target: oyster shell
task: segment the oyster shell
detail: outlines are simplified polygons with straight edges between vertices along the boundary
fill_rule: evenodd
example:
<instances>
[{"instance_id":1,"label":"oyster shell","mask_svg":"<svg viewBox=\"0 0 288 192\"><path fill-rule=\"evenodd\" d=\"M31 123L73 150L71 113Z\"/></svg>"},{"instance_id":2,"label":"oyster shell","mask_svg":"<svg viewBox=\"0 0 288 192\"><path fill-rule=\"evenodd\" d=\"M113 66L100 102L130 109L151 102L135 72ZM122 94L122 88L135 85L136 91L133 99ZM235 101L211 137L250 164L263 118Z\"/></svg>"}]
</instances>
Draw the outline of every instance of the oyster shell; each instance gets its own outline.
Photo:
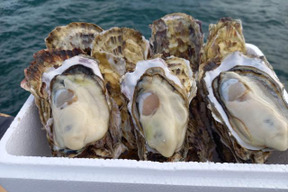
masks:
<instances>
[{"instance_id":1,"label":"oyster shell","mask_svg":"<svg viewBox=\"0 0 288 192\"><path fill-rule=\"evenodd\" d=\"M205 43L204 49L204 53L202 58L202 62L208 64L206 63L212 62L216 64L220 64L221 60L226 56L231 53L236 51L240 51L244 53L246 53L245 39L244 38L242 30L242 24L240 20L229 18L221 18L218 22L217 24L210 24L209 27L209 33L206 44Z\"/></svg>"},{"instance_id":2,"label":"oyster shell","mask_svg":"<svg viewBox=\"0 0 288 192\"><path fill-rule=\"evenodd\" d=\"M164 57L173 56L171 55L189 60L192 69L195 73L197 71L200 61L201 51L203 43L203 35L200 21L196 20L192 16L182 13L172 13L174 14L169 14L153 22L154 23L150 26L152 30L150 41L152 48L154 54L163 54Z\"/></svg>"},{"instance_id":3,"label":"oyster shell","mask_svg":"<svg viewBox=\"0 0 288 192\"><path fill-rule=\"evenodd\" d=\"M100 67L103 65L109 65L105 68L111 68L120 75L122 75L127 71L133 71L137 62L148 58L150 53L149 47L149 43L144 37L141 33L133 29L113 27L107 30L96 36L93 42L93 49L91 55L101 62Z\"/></svg>"},{"instance_id":4,"label":"oyster shell","mask_svg":"<svg viewBox=\"0 0 288 192\"><path fill-rule=\"evenodd\" d=\"M265 58L261 58L256 56L246 55L238 51L229 55L221 62L220 66L212 70L206 71L203 80L204 88L207 92L207 96L210 108L213 118L216 122L215 127L216 132L220 135L222 141L231 151L237 162L250 162L263 163L268 157L271 150L287 150L288 146L288 98L287 93L270 65ZM254 53L260 52L257 49ZM225 160L225 153L223 155Z\"/></svg>"},{"instance_id":5,"label":"oyster shell","mask_svg":"<svg viewBox=\"0 0 288 192\"><path fill-rule=\"evenodd\" d=\"M71 50L75 48L79 48L86 52L86 53L90 54L92 47L92 43L96 35L103 31L103 29L95 24L89 23L78 22L74 22L64 26L59 26L52 30L48 36L45 40L46 45L48 49L54 49Z\"/></svg>"},{"instance_id":6,"label":"oyster shell","mask_svg":"<svg viewBox=\"0 0 288 192\"><path fill-rule=\"evenodd\" d=\"M137 151L135 137L133 127L131 127L130 119L127 109L127 104L124 96L121 92L120 87L120 79L125 73L130 71L134 71L137 62L143 60L147 59L150 55L150 51L149 42L143 37L141 33L135 30L127 28L122 28L114 27L101 33L95 37L93 44L92 56L97 59L101 73L102 73L109 93L116 102L118 106L121 113L122 125L124 140L125 144L129 147L131 153L127 154L128 155L122 158L133 158L137 155Z\"/></svg>"},{"instance_id":7,"label":"oyster shell","mask_svg":"<svg viewBox=\"0 0 288 192\"><path fill-rule=\"evenodd\" d=\"M182 84L185 89L187 96L188 94L188 98L189 104L196 95L197 89L196 82L195 73L193 73L190 66L190 62L187 60L182 58L171 56L163 59L166 61L168 67L172 74L173 74L179 78Z\"/></svg>"},{"instance_id":8,"label":"oyster shell","mask_svg":"<svg viewBox=\"0 0 288 192\"><path fill-rule=\"evenodd\" d=\"M121 142L122 137L120 125L121 121L120 114L118 107L108 93L105 87L104 81L99 69L97 62L88 56L78 55L82 53L79 49L70 51L52 51L44 50L37 52L34 56L35 60L25 71L25 79L22 81L21 86L32 93L35 97L35 101L38 108L42 123L47 132L47 137L54 156L85 157L98 158L96 157L107 158L117 158L127 149Z\"/></svg>"}]
</instances>

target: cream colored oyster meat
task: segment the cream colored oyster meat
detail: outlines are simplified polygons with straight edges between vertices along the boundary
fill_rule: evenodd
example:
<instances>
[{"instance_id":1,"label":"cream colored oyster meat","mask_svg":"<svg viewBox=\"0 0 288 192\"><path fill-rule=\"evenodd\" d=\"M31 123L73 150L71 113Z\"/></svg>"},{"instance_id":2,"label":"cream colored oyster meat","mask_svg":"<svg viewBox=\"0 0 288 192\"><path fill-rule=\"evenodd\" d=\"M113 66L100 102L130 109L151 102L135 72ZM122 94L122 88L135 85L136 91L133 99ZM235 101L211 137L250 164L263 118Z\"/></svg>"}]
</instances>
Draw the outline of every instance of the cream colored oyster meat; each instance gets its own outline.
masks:
<instances>
[{"instance_id":1,"label":"cream colored oyster meat","mask_svg":"<svg viewBox=\"0 0 288 192\"><path fill-rule=\"evenodd\" d=\"M220 93L223 99L222 100L233 118L230 119L230 123L237 129L234 129L242 140L249 145L261 148L269 148L282 151L288 149L288 132L287 115L282 115L288 112L280 109L282 107L277 106L272 97L264 93L265 87L254 82L249 78L241 76L234 72L228 72L221 75L220 89Z\"/></svg>"},{"instance_id":2,"label":"cream colored oyster meat","mask_svg":"<svg viewBox=\"0 0 288 192\"><path fill-rule=\"evenodd\" d=\"M171 86L157 78L152 80L152 82L146 82L141 85L146 91L138 96L137 100L140 117L140 121L143 127L145 137L147 142L150 147L155 149L164 156L168 157L172 156L174 152L182 146L184 139L187 123L187 121L182 121L188 118L188 112L184 102L183 98L176 93L171 90Z\"/></svg>"},{"instance_id":3,"label":"cream colored oyster meat","mask_svg":"<svg viewBox=\"0 0 288 192\"><path fill-rule=\"evenodd\" d=\"M68 148L74 150L78 150L89 144L102 138L108 130L109 118L109 111L105 96L103 94L101 87L96 85L94 81L79 74L77 75L57 76L54 85L53 83L52 104L52 109L54 125L54 140L60 148Z\"/></svg>"},{"instance_id":4,"label":"cream colored oyster meat","mask_svg":"<svg viewBox=\"0 0 288 192\"><path fill-rule=\"evenodd\" d=\"M287 93L274 72L263 60L256 58L250 58L239 52L235 52L225 58L219 67L214 70L207 72L205 78L206 86L208 86L210 81L213 81L212 86L208 89L209 93L208 97L213 107L217 112L213 114L216 120L220 122L224 122L228 127L230 131L240 145L251 150L269 150L271 149L283 151L288 149L288 126L287 121L288 117L287 102L288 100Z\"/></svg>"},{"instance_id":5,"label":"cream colored oyster meat","mask_svg":"<svg viewBox=\"0 0 288 192\"><path fill-rule=\"evenodd\" d=\"M109 122L109 107L102 89L98 81L87 75L82 73L76 74L65 74L69 68L75 64L83 62L91 62L94 60L90 60L76 56L70 59L64 61L63 65L59 68L43 74L43 80L47 82L52 79L51 84L52 88L51 97L51 104L53 119L54 141L59 148L68 148L74 150L79 150L88 144L96 141L102 138L107 133ZM96 68L97 64L88 66L94 68L93 70L101 77L102 77L98 68Z\"/></svg>"},{"instance_id":6,"label":"cream colored oyster meat","mask_svg":"<svg viewBox=\"0 0 288 192\"><path fill-rule=\"evenodd\" d=\"M167 81L157 75L151 76L143 76L148 69L155 68L159 68L165 72L167 78L172 81L178 86L183 88L181 83L178 78L171 73L163 60L158 58L153 60L143 61L137 63L136 70L132 73L128 73L125 75L121 85L122 92L128 97L129 101L128 108L131 114L135 114L133 107L133 102L136 102L137 110L139 114L139 119L134 115L132 115L134 122L139 121L141 125L137 127L139 132L144 136L148 146L156 151L165 157L170 157L182 147L184 140L189 116L187 104L186 102L180 94L176 92L172 85ZM136 89L141 91L135 93ZM141 80L137 79L141 78Z\"/></svg>"}]
</instances>

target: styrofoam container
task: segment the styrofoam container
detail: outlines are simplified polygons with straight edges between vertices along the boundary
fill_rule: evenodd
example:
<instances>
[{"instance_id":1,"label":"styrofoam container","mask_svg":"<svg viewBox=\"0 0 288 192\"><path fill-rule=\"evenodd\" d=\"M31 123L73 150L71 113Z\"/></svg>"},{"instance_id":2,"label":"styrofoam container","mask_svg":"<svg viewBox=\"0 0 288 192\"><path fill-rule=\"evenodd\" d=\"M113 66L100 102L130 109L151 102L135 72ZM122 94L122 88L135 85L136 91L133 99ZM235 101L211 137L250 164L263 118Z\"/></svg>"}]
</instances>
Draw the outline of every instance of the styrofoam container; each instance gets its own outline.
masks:
<instances>
[{"instance_id":1,"label":"styrofoam container","mask_svg":"<svg viewBox=\"0 0 288 192\"><path fill-rule=\"evenodd\" d=\"M42 130L37 109L34 103L33 96L30 96L0 142L0 185L4 187L8 192L30 192L67 191L71 192L86 191L113 191L118 192L125 191L156 191L171 192L177 191L228 192L273 191L288 191L288 152L274 153L268 161L269 164L247 164L213 163L209 162L205 163L190 162L186 163L182 162L176 163L163 163L128 160L79 159L52 157L49 149L44 130Z\"/></svg>"}]
</instances>

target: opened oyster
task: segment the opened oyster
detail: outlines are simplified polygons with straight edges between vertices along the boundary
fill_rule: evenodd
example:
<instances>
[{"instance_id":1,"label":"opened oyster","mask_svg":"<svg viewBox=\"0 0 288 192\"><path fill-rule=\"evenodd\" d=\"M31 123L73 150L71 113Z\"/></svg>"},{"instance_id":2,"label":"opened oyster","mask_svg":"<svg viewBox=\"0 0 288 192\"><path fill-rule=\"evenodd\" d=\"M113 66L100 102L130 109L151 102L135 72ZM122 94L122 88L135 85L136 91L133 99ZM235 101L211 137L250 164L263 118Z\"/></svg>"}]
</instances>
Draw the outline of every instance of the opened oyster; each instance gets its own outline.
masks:
<instances>
[{"instance_id":1,"label":"opened oyster","mask_svg":"<svg viewBox=\"0 0 288 192\"><path fill-rule=\"evenodd\" d=\"M128 108L131 114L137 130L137 136L138 152L140 159L145 159L162 161L170 158L171 159L175 158L179 159L183 158L183 151L179 152L183 148L188 122L189 113L188 110L188 101L187 94L177 76L171 74L165 62L161 59L153 59L155 60L150 60L138 62L135 72L126 74L121 85L122 91L129 100Z\"/></svg>"},{"instance_id":2,"label":"opened oyster","mask_svg":"<svg viewBox=\"0 0 288 192\"><path fill-rule=\"evenodd\" d=\"M245 39L244 38L242 31L242 25L240 20L235 20L231 18L221 18L217 24L210 24L209 27L209 35L207 39L207 42L204 47L204 53L202 57L202 62L207 63L212 62L218 64L220 63L223 58L229 54L236 51L240 51L244 53L246 53Z\"/></svg>"},{"instance_id":3,"label":"opened oyster","mask_svg":"<svg viewBox=\"0 0 288 192\"><path fill-rule=\"evenodd\" d=\"M154 54L163 54L163 57L174 56L186 59L190 61L191 68L195 73L197 70L199 65L201 53L201 49L203 44L203 35L200 21L199 21L188 15L183 13L172 13L174 14L169 14L153 22L151 26L152 32L150 41L152 48Z\"/></svg>"},{"instance_id":4,"label":"opened oyster","mask_svg":"<svg viewBox=\"0 0 288 192\"><path fill-rule=\"evenodd\" d=\"M87 56L81 55L82 51L75 49L71 51L52 51L44 50L37 52L34 56L35 60L25 71L25 78L20 85L34 95L36 104L39 110L41 121L47 132L47 137L54 156L85 157L98 158L96 157L107 158L117 158L126 150L125 146L121 143L122 133L120 126L120 114L117 106L113 100L108 94L101 74L96 61Z\"/></svg>"},{"instance_id":5,"label":"opened oyster","mask_svg":"<svg viewBox=\"0 0 288 192\"><path fill-rule=\"evenodd\" d=\"M71 50L75 48L79 48L86 52L88 54L90 54L92 47L92 43L96 35L103 31L103 29L95 24L89 23L78 22L74 22L64 26L59 26L52 30L46 39L45 38L46 45L49 50L56 49L67 50Z\"/></svg>"},{"instance_id":6,"label":"opened oyster","mask_svg":"<svg viewBox=\"0 0 288 192\"><path fill-rule=\"evenodd\" d=\"M268 157L271 150L286 150L288 147L288 112L287 108L288 98L287 93L270 65L261 52L256 46L250 45L246 45L241 31L237 30L242 28L237 21L230 19L222 19L213 29L210 37L205 48L206 61L201 68L201 86L202 93L207 99L207 103L211 113L206 120L212 122L208 125L220 136L220 141L224 144L218 148L221 158L225 161L250 162L263 163ZM226 36L225 41L220 41L221 36ZM222 45L214 45L210 41L217 42ZM214 29L220 30L214 38L212 36L217 33ZM236 30L237 32L232 32L229 30ZM212 50L209 54L206 50ZM231 43L236 40L238 43ZM213 53L213 49L218 50ZM218 26L226 26L223 28ZM227 33L234 35L226 35Z\"/></svg>"},{"instance_id":7,"label":"opened oyster","mask_svg":"<svg viewBox=\"0 0 288 192\"><path fill-rule=\"evenodd\" d=\"M194 98L196 91L196 84L190 68L189 61L174 57L167 58L168 64L160 58L138 62L134 73L126 73L121 84L121 89L129 101L128 108L136 128L136 137L137 141L139 158L143 160L162 161L200 161L207 160L207 157L199 157L198 149L204 150L202 141L188 140L188 138L192 138L198 132L190 121L189 106L190 101ZM187 154L190 152L195 154ZM190 81L190 84L185 84Z\"/></svg>"}]
</instances>

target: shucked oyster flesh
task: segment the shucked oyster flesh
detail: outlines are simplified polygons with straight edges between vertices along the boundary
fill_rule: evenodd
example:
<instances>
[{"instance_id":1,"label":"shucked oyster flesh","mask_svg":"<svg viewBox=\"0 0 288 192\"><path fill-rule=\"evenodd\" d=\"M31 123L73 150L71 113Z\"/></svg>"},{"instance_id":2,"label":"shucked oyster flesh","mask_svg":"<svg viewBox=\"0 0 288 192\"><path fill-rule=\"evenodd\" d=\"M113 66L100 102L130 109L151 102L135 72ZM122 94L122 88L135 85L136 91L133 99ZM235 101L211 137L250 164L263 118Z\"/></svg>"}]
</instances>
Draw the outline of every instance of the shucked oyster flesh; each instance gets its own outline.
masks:
<instances>
[{"instance_id":1,"label":"shucked oyster flesh","mask_svg":"<svg viewBox=\"0 0 288 192\"><path fill-rule=\"evenodd\" d=\"M137 130L137 141L140 159L157 160L156 156L162 156L157 158L161 159L173 161L173 158L183 159L183 146L188 123L189 112L188 111L188 96L184 89L179 79L169 71L166 63L162 59L158 58L157 59L138 62L135 71L132 73L128 73L125 75L121 84L121 91L125 94L129 101L128 108L131 114Z\"/></svg>"},{"instance_id":2,"label":"shucked oyster flesh","mask_svg":"<svg viewBox=\"0 0 288 192\"><path fill-rule=\"evenodd\" d=\"M87 59L74 57L65 61L62 66L53 71L49 71L43 74L43 79L47 86L51 81L51 107L53 119L54 140L56 145L60 148L68 148L74 150L79 150L88 144L100 139L105 135L108 130L109 120L110 115L109 112L109 106L106 99L105 92L103 93L104 84L101 81L101 74L98 68L92 69L95 74L97 74L97 78L86 74L92 73L84 67L80 66L75 67L75 69L64 68L67 64L65 63L71 63L71 65L77 64L79 61L92 62ZM97 66L97 64L91 64L93 65Z\"/></svg>"},{"instance_id":3,"label":"shucked oyster flesh","mask_svg":"<svg viewBox=\"0 0 288 192\"><path fill-rule=\"evenodd\" d=\"M43 118L42 122L46 129L48 138L52 149L53 155L60 156L68 156L114 158L118 158L125 149L121 142L120 115L117 106L109 96L107 91L101 74L96 61L84 55L74 57L64 60L59 59L57 62L50 60L57 55L57 51L43 51L37 54L39 58L51 54L48 60L42 59L38 60L37 57L35 62L39 70L37 75L41 77L39 82L33 86L28 82L36 77L30 75L29 71L33 71L34 66L30 66L27 70L26 82L24 87L30 91L35 95L36 103L40 109L45 105L47 109L40 111L40 116L48 115L49 118ZM31 91L40 86L40 91L43 95L36 94ZM47 66L43 69L41 66Z\"/></svg>"}]
</instances>

